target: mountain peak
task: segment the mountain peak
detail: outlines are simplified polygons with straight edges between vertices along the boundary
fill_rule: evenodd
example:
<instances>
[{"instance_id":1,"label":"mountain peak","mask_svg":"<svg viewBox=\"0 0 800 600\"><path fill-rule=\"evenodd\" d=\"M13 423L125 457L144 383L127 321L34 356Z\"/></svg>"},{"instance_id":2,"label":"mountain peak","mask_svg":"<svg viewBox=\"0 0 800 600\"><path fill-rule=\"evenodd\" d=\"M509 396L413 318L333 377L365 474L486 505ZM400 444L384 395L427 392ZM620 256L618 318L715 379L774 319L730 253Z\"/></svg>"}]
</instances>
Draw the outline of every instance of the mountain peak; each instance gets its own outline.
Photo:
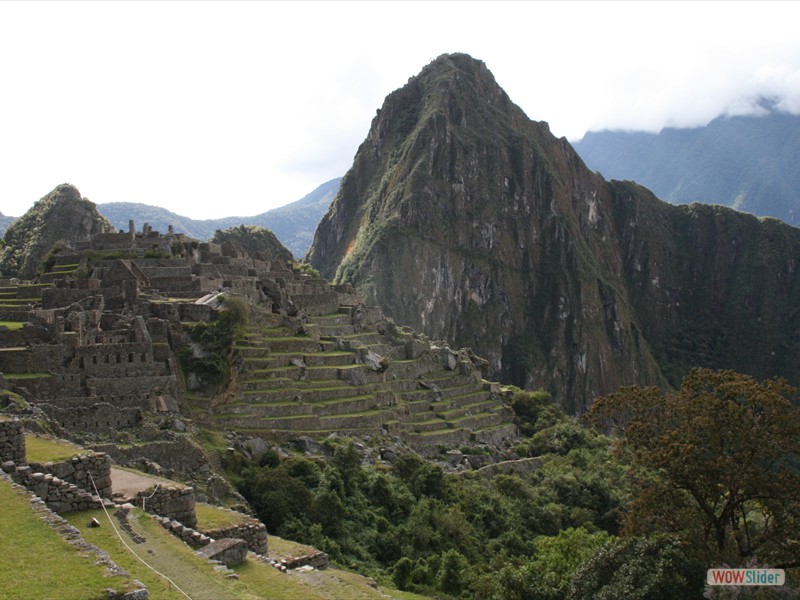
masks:
<instances>
[{"instance_id":1,"label":"mountain peak","mask_svg":"<svg viewBox=\"0 0 800 600\"><path fill-rule=\"evenodd\" d=\"M532 121L508 97L482 62L460 53L440 56L385 99L329 210L319 225L307 259L327 278L355 285L359 292L388 315L434 338L451 340L489 359L490 375L526 388L547 388L568 411L581 412L594 398L627 385L676 385L691 367L730 368L761 377L779 375L800 382L800 349L786 353L786 332L797 331L793 307L800 301L800 290L783 283L799 277L786 258L800 256L800 232L725 210L711 211L695 207L674 207L657 200L647 189L629 182L608 182L587 168L566 140L554 138L546 124ZM748 325L770 321L771 328L755 338ZM748 345L729 345L729 339L748 339Z\"/></svg>"},{"instance_id":2,"label":"mountain peak","mask_svg":"<svg viewBox=\"0 0 800 600\"><path fill-rule=\"evenodd\" d=\"M4 237L5 245L0 254L0 274L4 277L19 277L23 279L31 279L36 276L37 269L45 255L58 241L68 245L77 241L82 241L97 233L116 231L113 227L97 210L96 205L87 199L81 197L80 191L73 185L65 183L58 186L39 200L21 217L8 227Z\"/></svg>"}]
</instances>

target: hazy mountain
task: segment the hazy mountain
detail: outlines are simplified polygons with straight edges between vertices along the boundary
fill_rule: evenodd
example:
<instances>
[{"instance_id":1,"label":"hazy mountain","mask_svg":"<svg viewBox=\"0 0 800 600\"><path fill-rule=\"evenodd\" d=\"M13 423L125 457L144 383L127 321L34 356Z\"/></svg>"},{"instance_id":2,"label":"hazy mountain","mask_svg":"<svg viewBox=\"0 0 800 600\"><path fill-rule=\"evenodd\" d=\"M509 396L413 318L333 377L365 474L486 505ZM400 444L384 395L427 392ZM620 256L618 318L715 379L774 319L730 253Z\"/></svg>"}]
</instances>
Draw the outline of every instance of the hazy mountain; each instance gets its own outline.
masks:
<instances>
[{"instance_id":1,"label":"hazy mountain","mask_svg":"<svg viewBox=\"0 0 800 600\"><path fill-rule=\"evenodd\" d=\"M288 248L296 258L303 258L310 244L317 224L328 208L339 187L341 178L336 178L321 185L298 201L249 217L228 217L216 219L197 220L182 216L162 208L139 203L117 202L99 204L98 209L117 228L127 231L130 219L134 220L136 228L140 230L144 223L150 224L154 230L166 232L169 225L173 225L175 231L203 241L211 239L217 230L226 229L240 225L253 225L271 230L284 246Z\"/></svg>"},{"instance_id":2,"label":"hazy mountain","mask_svg":"<svg viewBox=\"0 0 800 600\"><path fill-rule=\"evenodd\" d=\"M800 116L777 112L765 104L766 116L719 117L704 127L687 129L665 129L658 133L615 131L590 132L574 146L588 166L609 178L633 180L648 187L659 197L674 203L700 202L725 205L760 216L773 216L793 225L800 223Z\"/></svg>"},{"instance_id":3,"label":"hazy mountain","mask_svg":"<svg viewBox=\"0 0 800 600\"><path fill-rule=\"evenodd\" d=\"M351 283L398 322L410 325L436 339L449 339L488 358L496 377L530 388L547 387L568 410L581 411L596 395L611 392L626 384L676 384L691 366L730 368L759 376L782 375L800 384L800 231L774 220L763 220L728 209L701 205L675 206L658 200L649 190L629 182L607 181L588 168L566 140L553 137L546 123L531 121L508 97L483 63L463 54L441 56L386 98L341 185L341 189L317 230L308 259L326 278Z\"/></svg>"},{"instance_id":4,"label":"hazy mountain","mask_svg":"<svg viewBox=\"0 0 800 600\"><path fill-rule=\"evenodd\" d=\"M8 227L17 218L15 217L7 216L1 213L0 214L0 236L4 235L5 232Z\"/></svg>"}]
</instances>

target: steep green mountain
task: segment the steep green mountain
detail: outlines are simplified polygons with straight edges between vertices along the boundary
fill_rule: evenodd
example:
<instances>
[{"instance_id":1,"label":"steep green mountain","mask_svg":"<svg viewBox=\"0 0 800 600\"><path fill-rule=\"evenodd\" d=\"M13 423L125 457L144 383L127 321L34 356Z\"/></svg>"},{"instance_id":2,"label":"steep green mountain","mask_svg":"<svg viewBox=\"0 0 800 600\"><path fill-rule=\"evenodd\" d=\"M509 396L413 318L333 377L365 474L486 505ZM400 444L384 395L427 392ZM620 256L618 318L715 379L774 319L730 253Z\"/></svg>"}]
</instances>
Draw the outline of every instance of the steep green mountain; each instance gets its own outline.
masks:
<instances>
[{"instance_id":1,"label":"steep green mountain","mask_svg":"<svg viewBox=\"0 0 800 600\"><path fill-rule=\"evenodd\" d=\"M442 55L386 98L342 183L339 193L318 228L307 259L334 283L349 282L392 317L437 339L454 340L488 359L495 376L528 388L546 387L569 411L582 411L594 397L628 384L676 385L691 365L732 368L758 376L782 375L800 384L800 280L796 269L800 252L800 231L773 220L764 220L723 208L699 205L675 206L659 201L649 190L629 182L607 181L587 168L568 142L552 136L546 123L531 121L498 85L484 64L464 54Z\"/></svg>"},{"instance_id":2,"label":"steep green mountain","mask_svg":"<svg viewBox=\"0 0 800 600\"><path fill-rule=\"evenodd\" d=\"M772 109L764 116L718 117L704 127L685 129L666 128L658 133L619 131L590 132L574 146L589 167L610 178L634 180L648 187L659 197L673 203L703 202L729 206L755 215L775 217L795 226L800 225L800 172L797 167L800 150L800 116L782 113Z\"/></svg>"},{"instance_id":3,"label":"steep green mountain","mask_svg":"<svg viewBox=\"0 0 800 600\"><path fill-rule=\"evenodd\" d=\"M98 212L94 203L81 197L79 190L71 185L63 183L38 201L21 217L8 227L3 239L3 247L0 253L0 277L19 277L23 279L31 279L36 276L38 268L47 253L58 241L67 244L86 240L93 234L113 231L113 226Z\"/></svg>"},{"instance_id":4,"label":"steep green mountain","mask_svg":"<svg viewBox=\"0 0 800 600\"><path fill-rule=\"evenodd\" d=\"M169 225L173 225L175 231L196 239L205 240L212 238L217 230L226 229L240 225L250 225L270 229L295 257L303 257L311 243L314 231L320 219L326 212L338 189L341 178L336 178L321 185L298 201L249 217L228 217L217 219L197 220L182 216L162 208L140 203L116 202L100 204L98 208L116 228L127 231L130 218L140 227L144 223L150 224L154 230L166 232Z\"/></svg>"}]
</instances>

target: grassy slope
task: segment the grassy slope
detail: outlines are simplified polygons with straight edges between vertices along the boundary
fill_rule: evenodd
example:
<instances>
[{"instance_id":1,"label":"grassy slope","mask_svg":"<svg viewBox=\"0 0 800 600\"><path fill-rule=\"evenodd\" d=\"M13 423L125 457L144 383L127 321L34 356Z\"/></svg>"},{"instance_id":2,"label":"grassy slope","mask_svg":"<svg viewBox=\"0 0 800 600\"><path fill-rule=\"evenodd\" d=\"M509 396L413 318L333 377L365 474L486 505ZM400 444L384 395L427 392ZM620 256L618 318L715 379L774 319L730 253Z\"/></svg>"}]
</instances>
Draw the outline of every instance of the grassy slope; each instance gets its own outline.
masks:
<instances>
[{"instance_id":1,"label":"grassy slope","mask_svg":"<svg viewBox=\"0 0 800 600\"><path fill-rule=\"evenodd\" d=\"M129 546L149 563L154 565L194 600L261 600L295 600L299 598L310 600L366 600L386 598L381 592L369 586L366 579L359 575L333 569L303 573L285 574L250 557L241 565L234 569L240 579L228 579L221 573L215 572L211 564L195 555L193 551L165 530L146 514L134 508L130 513L129 522L135 532L145 538L147 542L134 544L125 536ZM107 551L115 562L148 587L152 598L178 599L186 597L143 564L121 544L103 510L67 515L71 524L79 529L87 540ZM101 528L90 528L86 525L93 516L102 522ZM387 592L394 597L411 598L405 594L401 596L392 591ZM115 518L114 525L119 526Z\"/></svg>"},{"instance_id":2,"label":"grassy slope","mask_svg":"<svg viewBox=\"0 0 800 600\"><path fill-rule=\"evenodd\" d=\"M84 555L63 539L31 510L29 498L26 494L15 490L4 481L0 481L0 504L2 511L0 522L0 565L0 596L4 598L53 598L53 591L58 589L58 597L63 600L86 600L106 598L108 587L122 591L131 587L131 582L125 578L104 576L104 567L94 564L91 556Z\"/></svg>"},{"instance_id":3,"label":"grassy slope","mask_svg":"<svg viewBox=\"0 0 800 600\"><path fill-rule=\"evenodd\" d=\"M304 587L274 569L247 559L250 564L241 569L245 575L240 580L226 579L223 573L213 571L212 564L196 555L191 549L169 533L147 515L135 508L130 514L129 521L134 531L146 539L145 543L137 544L124 537L134 552L167 576L182 590L194 600L258 599L266 597L260 590L268 585L270 598L315 598ZM148 587L152 598L186 598L168 582L148 568L121 543L103 511L99 510L67 516L70 523L79 529L86 539L107 551L115 562ZM101 528L89 528L85 525L93 516L102 522ZM114 525L120 526L115 518Z\"/></svg>"},{"instance_id":4,"label":"grassy slope","mask_svg":"<svg viewBox=\"0 0 800 600\"><path fill-rule=\"evenodd\" d=\"M68 522L79 530L84 539L106 551L114 562L147 587L151 598L186 599L185 595L139 560L138 556L156 567L194 600L258 600L262 599L277 600L376 600L388 597L406 600L421 599L425 597L394 590L375 590L363 576L336 569L285 574L252 558L234 569L240 579L228 579L143 512L134 508L127 519L135 532L147 540L143 543L134 543L114 518L113 523L135 555L121 542L103 510L97 510L64 515ZM102 569L81 558L54 532L31 512L27 499L7 486L0 486L0 504L3 508L0 520L0 538L5 542L0 547L0 597L21 598L48 598L58 588L60 598L86 600L105 597L105 589L114 587L118 590L131 585L129 579L109 579L103 576ZM28 460L35 463L62 460L79 453L80 448L66 442L28 434L25 441ZM313 552L313 548L270 536L270 557L293 557ZM206 526L229 524L234 513L198 502L198 516ZM48 577L39 577L40 557L46 562ZM93 517L102 522L99 528L87 527ZM31 549L31 553L18 551L22 547ZM17 497L13 503L5 495Z\"/></svg>"}]
</instances>

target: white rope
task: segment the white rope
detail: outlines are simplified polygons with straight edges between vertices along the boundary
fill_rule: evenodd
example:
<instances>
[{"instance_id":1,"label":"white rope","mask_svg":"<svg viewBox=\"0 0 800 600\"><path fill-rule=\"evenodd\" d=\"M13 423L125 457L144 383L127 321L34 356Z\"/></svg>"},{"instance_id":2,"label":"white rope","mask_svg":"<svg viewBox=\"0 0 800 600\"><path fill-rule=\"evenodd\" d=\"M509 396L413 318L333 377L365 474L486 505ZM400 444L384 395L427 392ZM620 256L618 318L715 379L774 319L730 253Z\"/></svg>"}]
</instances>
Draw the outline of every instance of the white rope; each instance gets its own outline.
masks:
<instances>
[{"instance_id":1,"label":"white rope","mask_svg":"<svg viewBox=\"0 0 800 600\"><path fill-rule=\"evenodd\" d=\"M127 544L114 524L101 497L101 505L109 522L123 545L138 559L147 567L161 577L167 580L177 591L190 600L192 600L190 596L185 592L170 578L166 575L160 572L148 563L140 556ZM91 473L89 473L89 477L96 494L100 498L99 492L92 477Z\"/></svg>"}]
</instances>

